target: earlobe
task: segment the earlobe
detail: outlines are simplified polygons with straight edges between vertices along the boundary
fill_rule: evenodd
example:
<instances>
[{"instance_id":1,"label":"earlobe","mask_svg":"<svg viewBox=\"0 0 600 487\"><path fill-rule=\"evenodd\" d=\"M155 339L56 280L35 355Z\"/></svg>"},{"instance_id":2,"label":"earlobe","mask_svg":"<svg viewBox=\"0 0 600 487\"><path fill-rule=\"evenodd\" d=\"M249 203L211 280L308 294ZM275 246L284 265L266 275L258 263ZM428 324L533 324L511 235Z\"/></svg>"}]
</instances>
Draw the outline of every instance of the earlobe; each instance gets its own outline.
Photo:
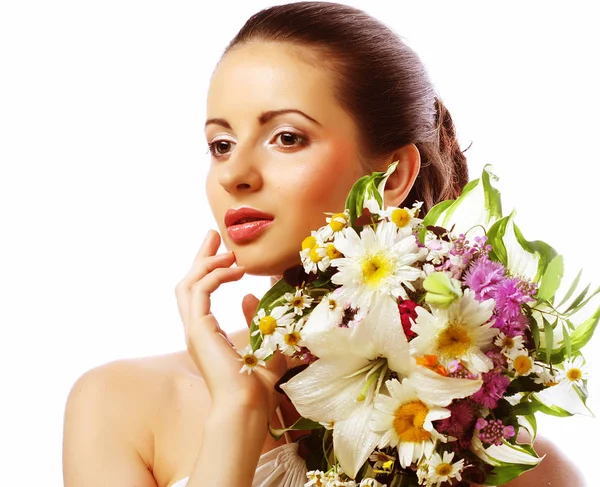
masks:
<instances>
[{"instance_id":1,"label":"earlobe","mask_svg":"<svg viewBox=\"0 0 600 487\"><path fill-rule=\"evenodd\" d=\"M421 165L421 160L419 150L413 143L409 143L394 152L387 161L387 166L395 161L398 161L395 172L390 176L386 182L384 193L384 203L385 207L392 206L400 206L407 196L412 188L419 173Z\"/></svg>"}]
</instances>

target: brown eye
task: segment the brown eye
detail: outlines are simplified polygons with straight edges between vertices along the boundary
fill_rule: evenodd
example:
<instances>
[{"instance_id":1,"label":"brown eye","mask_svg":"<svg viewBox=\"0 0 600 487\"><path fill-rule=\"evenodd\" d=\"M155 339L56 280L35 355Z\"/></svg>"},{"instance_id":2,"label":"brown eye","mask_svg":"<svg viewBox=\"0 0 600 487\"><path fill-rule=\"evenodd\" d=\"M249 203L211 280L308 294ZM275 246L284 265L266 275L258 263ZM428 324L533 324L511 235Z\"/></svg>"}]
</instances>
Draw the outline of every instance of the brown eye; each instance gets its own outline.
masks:
<instances>
[{"instance_id":1,"label":"brown eye","mask_svg":"<svg viewBox=\"0 0 600 487\"><path fill-rule=\"evenodd\" d=\"M297 145L302 146L307 144L307 139L303 136L296 134L292 132L282 132L276 136L279 138L283 146L288 147L293 147Z\"/></svg>"},{"instance_id":2,"label":"brown eye","mask_svg":"<svg viewBox=\"0 0 600 487\"><path fill-rule=\"evenodd\" d=\"M214 157L220 157L226 154L230 148L232 142L225 140L218 140L207 145L209 150Z\"/></svg>"}]
</instances>

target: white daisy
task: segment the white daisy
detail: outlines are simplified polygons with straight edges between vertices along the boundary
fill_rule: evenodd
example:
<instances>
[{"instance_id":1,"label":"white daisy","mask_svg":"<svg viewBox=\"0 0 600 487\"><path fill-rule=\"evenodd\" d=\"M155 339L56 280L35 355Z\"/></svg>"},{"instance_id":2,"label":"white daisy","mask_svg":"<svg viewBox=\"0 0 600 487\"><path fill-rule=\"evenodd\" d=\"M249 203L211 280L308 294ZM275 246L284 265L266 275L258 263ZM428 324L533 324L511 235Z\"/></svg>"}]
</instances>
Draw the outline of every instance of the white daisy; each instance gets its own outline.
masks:
<instances>
[{"instance_id":1,"label":"white daisy","mask_svg":"<svg viewBox=\"0 0 600 487\"><path fill-rule=\"evenodd\" d=\"M380 483L376 480L372 478L365 478L360 482L359 487L385 487Z\"/></svg>"},{"instance_id":2,"label":"white daisy","mask_svg":"<svg viewBox=\"0 0 600 487\"><path fill-rule=\"evenodd\" d=\"M436 451L428 461L428 470L427 487L440 487L443 482L447 482L453 479L460 481L462 480L461 472L464 467L464 459L460 459L459 461L452 463L454 452L449 452L445 451L442 456Z\"/></svg>"},{"instance_id":3,"label":"white daisy","mask_svg":"<svg viewBox=\"0 0 600 487\"><path fill-rule=\"evenodd\" d=\"M422 271L412 265L424 258L426 250L418 247L416 239L412 234L402 235L395 224L388 222L380 222L375 232L370 226L364 227L359 236L351 227L344 237L335 238L335 247L345 256L332 261L331 265L339 270L332 278L333 283L341 286L341 295L344 301L360 308L368 308L375 295L390 295L396 298L400 296L404 299L409 298L405 289L416 290L411 283L424 276Z\"/></svg>"},{"instance_id":4,"label":"white daisy","mask_svg":"<svg viewBox=\"0 0 600 487\"><path fill-rule=\"evenodd\" d=\"M277 349L278 335L287 325L293 322L294 313L290 313L290 308L287 306L278 306L273 308L269 314L267 315L264 309L260 308L253 320L257 328L251 335L253 336L260 335L263 340L261 346L265 350L273 352Z\"/></svg>"},{"instance_id":5,"label":"white daisy","mask_svg":"<svg viewBox=\"0 0 600 487\"><path fill-rule=\"evenodd\" d=\"M324 242L320 237L317 232L311 230L311 235L307 237L302 241L300 254L301 262L306 273L308 274L313 273L317 273L318 265L317 265L323 257L317 253L317 250L326 244Z\"/></svg>"},{"instance_id":6,"label":"white daisy","mask_svg":"<svg viewBox=\"0 0 600 487\"><path fill-rule=\"evenodd\" d=\"M319 246L315 248L316 255L320 258L317 263L317 267L323 272L330 266L333 259L338 259L343 257L342 253L336 248L334 243L326 243L322 246Z\"/></svg>"},{"instance_id":7,"label":"white daisy","mask_svg":"<svg viewBox=\"0 0 600 487\"><path fill-rule=\"evenodd\" d=\"M453 302L449 307L444 309L432 307L431 313L422 307L416 307L417 317L411 329L418 335L410 342L411 354L418 357L426 355L436 355L440 364L448 368L452 361L459 360L473 373L487 372L493 367L492 361L483 353L491 347L493 341L499 330L493 327L490 321L495 305L495 301L491 299L480 303L475 297L475 293L470 289L466 289L462 297Z\"/></svg>"},{"instance_id":8,"label":"white daisy","mask_svg":"<svg viewBox=\"0 0 600 487\"><path fill-rule=\"evenodd\" d=\"M501 348L501 353L508 357L512 357L520 353L524 350L523 335L518 335L513 337L507 336L502 332L500 332L494 341L495 345Z\"/></svg>"},{"instance_id":9,"label":"white daisy","mask_svg":"<svg viewBox=\"0 0 600 487\"><path fill-rule=\"evenodd\" d=\"M291 356L296 352L300 352L303 343L302 329L305 321L301 318L299 321L290 323L285 326L285 329L281 329L277 334L276 339L280 349L285 354Z\"/></svg>"},{"instance_id":10,"label":"white daisy","mask_svg":"<svg viewBox=\"0 0 600 487\"><path fill-rule=\"evenodd\" d=\"M289 293L285 293L284 297L296 315L300 316L304 313L304 309L312 307L313 298L303 293L302 289L297 289L295 294Z\"/></svg>"},{"instance_id":11,"label":"white daisy","mask_svg":"<svg viewBox=\"0 0 600 487\"><path fill-rule=\"evenodd\" d=\"M587 367L585 366L583 357L579 355L575 357L566 359L563 364L563 370L559 370L558 379L561 381L580 388L584 388L584 380L587 380L588 374Z\"/></svg>"},{"instance_id":12,"label":"white daisy","mask_svg":"<svg viewBox=\"0 0 600 487\"><path fill-rule=\"evenodd\" d=\"M448 409L432 405L422 400L419 396L418 389L411 378L406 378L401 382L396 379L387 380L386 385L391 396L381 394L377 396L371 423L371 429L382 434L377 446L381 448L389 446L397 448L399 461L402 467L406 468L414 462L419 462L423 456L428 457L432 454L437 440L444 437L433 428L432 421L443 419L449 417L451 413Z\"/></svg>"},{"instance_id":13,"label":"white daisy","mask_svg":"<svg viewBox=\"0 0 600 487\"><path fill-rule=\"evenodd\" d=\"M423 202L418 202L414 204L412 208L402 208L390 206L383 210L373 212L395 224L399 228L403 229L408 233L412 233L415 227L422 223L422 219L417 218Z\"/></svg>"},{"instance_id":14,"label":"white daisy","mask_svg":"<svg viewBox=\"0 0 600 487\"><path fill-rule=\"evenodd\" d=\"M326 220L327 225L320 228L317 232L322 241L326 242L338 235L345 235L349 224L350 218L348 210L345 210L341 213L330 214L331 216L327 217Z\"/></svg>"},{"instance_id":15,"label":"white daisy","mask_svg":"<svg viewBox=\"0 0 600 487\"><path fill-rule=\"evenodd\" d=\"M377 450L369 456L369 460L373 463L373 470L379 470L390 471L395 459L395 458L381 451Z\"/></svg>"},{"instance_id":16,"label":"white daisy","mask_svg":"<svg viewBox=\"0 0 600 487\"><path fill-rule=\"evenodd\" d=\"M253 352L252 347L249 345L242 350L238 350L238 354L241 355L239 359L243 364L239 372L241 373L246 372L249 374L254 371L257 366L266 366L264 359L267 355L266 351L262 349L258 349L257 351Z\"/></svg>"},{"instance_id":17,"label":"white daisy","mask_svg":"<svg viewBox=\"0 0 600 487\"><path fill-rule=\"evenodd\" d=\"M521 351L508 358L508 370L514 371L516 376L527 376L532 373L540 375L543 371L542 367L534 363L533 358L528 354L526 350L521 350Z\"/></svg>"}]
</instances>

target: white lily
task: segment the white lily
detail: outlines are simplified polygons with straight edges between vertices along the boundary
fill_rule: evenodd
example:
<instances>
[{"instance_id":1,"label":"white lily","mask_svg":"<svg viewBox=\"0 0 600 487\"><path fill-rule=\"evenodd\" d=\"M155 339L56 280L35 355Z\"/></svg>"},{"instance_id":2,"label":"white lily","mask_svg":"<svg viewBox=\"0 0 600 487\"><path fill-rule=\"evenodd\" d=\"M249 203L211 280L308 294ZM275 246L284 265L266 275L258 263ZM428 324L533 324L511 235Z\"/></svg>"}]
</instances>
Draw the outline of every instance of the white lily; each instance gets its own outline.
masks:
<instances>
[{"instance_id":1,"label":"white lily","mask_svg":"<svg viewBox=\"0 0 600 487\"><path fill-rule=\"evenodd\" d=\"M372 431L370 427L376 394L381 391L389 370L395 372L400 379L409 377L413 379L420 396L434 406L446 406L455 398L461 398L473 394L481 387L482 381L444 377L416 364L415 360L410 356L408 343L404 334L395 300L389 296L377 296L363 319L348 327L340 326L342 314L339 310L332 309L328 295L315 307L304 327L305 344L319 359L281 386L302 416L320 422L334 423L334 451L344 471L353 479L380 440L383 433Z\"/></svg>"}]
</instances>

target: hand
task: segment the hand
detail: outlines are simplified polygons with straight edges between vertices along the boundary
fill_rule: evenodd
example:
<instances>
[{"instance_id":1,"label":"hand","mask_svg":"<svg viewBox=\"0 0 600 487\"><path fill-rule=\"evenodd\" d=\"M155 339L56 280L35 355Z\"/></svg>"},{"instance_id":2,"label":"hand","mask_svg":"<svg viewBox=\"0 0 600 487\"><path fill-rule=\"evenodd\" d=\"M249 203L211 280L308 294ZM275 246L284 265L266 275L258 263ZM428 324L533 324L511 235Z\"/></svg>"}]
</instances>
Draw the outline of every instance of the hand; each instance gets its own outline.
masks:
<instances>
[{"instance_id":1,"label":"hand","mask_svg":"<svg viewBox=\"0 0 600 487\"><path fill-rule=\"evenodd\" d=\"M179 313L183 322L188 352L194 361L206 383L214 403L223 405L264 409L269 419L279 403L279 395L274 389L274 385L287 369L282 355L278 351L267 363L267 368L258 367L251 375L239 373L242 365L239 355L210 310L210 296L223 283L239 280L244 274L244 268L240 266L233 266L236 258L232 252L216 254L221 240L218 232L210 230L194 260L191 270L175 287ZM241 303L249 327L258 301L253 295L247 295Z\"/></svg>"}]
</instances>

